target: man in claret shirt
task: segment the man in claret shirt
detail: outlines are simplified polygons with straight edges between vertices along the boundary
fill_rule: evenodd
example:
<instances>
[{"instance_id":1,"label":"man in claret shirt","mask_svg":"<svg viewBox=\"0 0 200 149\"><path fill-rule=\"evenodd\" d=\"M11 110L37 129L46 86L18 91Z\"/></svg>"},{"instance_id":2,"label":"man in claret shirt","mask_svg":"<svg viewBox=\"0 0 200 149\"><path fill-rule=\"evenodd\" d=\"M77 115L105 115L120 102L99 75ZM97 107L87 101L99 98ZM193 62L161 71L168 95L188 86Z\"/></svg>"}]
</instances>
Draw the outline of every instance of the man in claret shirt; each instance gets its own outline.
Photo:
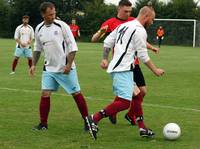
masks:
<instances>
[{"instance_id":1,"label":"man in claret shirt","mask_svg":"<svg viewBox=\"0 0 200 149\"><path fill-rule=\"evenodd\" d=\"M82 93L81 92L76 70L76 67L74 61L75 56L78 49L72 33L68 25L64 22L60 20L55 20L56 12L55 7L53 3L49 2L43 2L40 7L41 14L44 20L43 22L39 24L36 28L35 35L35 40L33 58L33 64L29 71L31 75L34 75L37 63L40 57L41 52L44 51L44 61L45 59L44 66L42 76L42 83L41 81L42 90L39 109L40 111L40 123L32 129L37 130L48 130L48 115L50 111L50 97L52 92L58 90L59 86L63 87L65 91L73 97L84 121L86 116L88 115L88 111L86 102ZM85 122L84 128L87 132L88 128Z\"/></svg>"},{"instance_id":2,"label":"man in claret shirt","mask_svg":"<svg viewBox=\"0 0 200 149\"><path fill-rule=\"evenodd\" d=\"M96 42L100 40L103 36L108 35L116 28L120 25L126 22L134 20L134 18L132 17L130 17L132 10L132 3L128 0L121 0L118 5L117 12L117 16L109 19L103 23L98 31L93 35L91 40L92 42ZM135 90L135 94L137 94L139 92L140 92L142 97L144 97L146 95L147 91L144 77L139 65L139 61L136 54L134 59L135 67L133 70L134 74L134 80L137 86ZM132 125L136 125L136 119L132 108L130 105L130 108L127 114L125 115L125 119ZM153 46L147 42L147 48L151 50L156 53L160 52L159 51L159 49ZM109 116L109 120L110 120L112 124L116 124L117 122L116 114L112 116Z\"/></svg>"},{"instance_id":3,"label":"man in claret shirt","mask_svg":"<svg viewBox=\"0 0 200 149\"><path fill-rule=\"evenodd\" d=\"M76 20L74 19L72 19L72 24L69 25L73 35L76 41L78 37L79 39L80 37L80 29L78 25L76 24Z\"/></svg>"}]
</instances>

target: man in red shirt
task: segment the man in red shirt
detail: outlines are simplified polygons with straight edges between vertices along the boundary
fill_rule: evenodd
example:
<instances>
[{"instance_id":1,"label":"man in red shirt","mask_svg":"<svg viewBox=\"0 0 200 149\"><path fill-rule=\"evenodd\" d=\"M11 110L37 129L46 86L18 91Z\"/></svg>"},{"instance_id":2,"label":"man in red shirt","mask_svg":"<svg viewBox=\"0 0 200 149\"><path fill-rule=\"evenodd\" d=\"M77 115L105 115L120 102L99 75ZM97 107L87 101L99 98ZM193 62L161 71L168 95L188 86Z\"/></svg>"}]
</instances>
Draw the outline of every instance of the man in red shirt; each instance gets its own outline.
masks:
<instances>
[{"instance_id":1,"label":"man in red shirt","mask_svg":"<svg viewBox=\"0 0 200 149\"><path fill-rule=\"evenodd\" d=\"M76 25L76 20L74 19L72 19L72 24L69 25L75 39L76 41L78 37L79 39L80 35L80 29L78 25Z\"/></svg>"},{"instance_id":2,"label":"man in red shirt","mask_svg":"<svg viewBox=\"0 0 200 149\"><path fill-rule=\"evenodd\" d=\"M135 19L132 17L130 17L132 10L132 3L128 0L121 0L119 3L117 11L117 16L109 19L103 23L98 31L93 35L91 40L92 42L96 42L100 40L101 38L110 33L117 27L121 24ZM136 83L137 87L135 88L134 95L137 96L141 96L143 100L143 98L147 92L145 81L144 77L139 65L139 61L137 57L136 57L134 62L135 68L133 69L134 75L134 80ZM125 116L125 119L129 121L131 125L136 125L136 120L135 115L133 111L134 111L132 106L130 106L130 108L128 112ZM156 53L158 53L159 49L153 46L147 42L147 48L151 50ZM116 124L116 115L112 115L114 116L109 116L109 120L110 120L112 124ZM134 102L138 102L133 98L133 104L130 105L134 105ZM143 102L141 101L140 100L141 103L140 104Z\"/></svg>"}]
</instances>

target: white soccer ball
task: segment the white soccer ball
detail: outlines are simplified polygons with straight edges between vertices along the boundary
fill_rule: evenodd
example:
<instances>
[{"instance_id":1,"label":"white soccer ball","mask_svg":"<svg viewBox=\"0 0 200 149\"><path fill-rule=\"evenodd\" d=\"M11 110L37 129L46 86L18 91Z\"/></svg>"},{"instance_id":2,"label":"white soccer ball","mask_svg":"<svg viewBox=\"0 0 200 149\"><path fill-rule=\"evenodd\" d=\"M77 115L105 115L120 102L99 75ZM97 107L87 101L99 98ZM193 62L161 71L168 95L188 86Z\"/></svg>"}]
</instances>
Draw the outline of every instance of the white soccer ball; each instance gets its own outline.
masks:
<instances>
[{"instance_id":1,"label":"white soccer ball","mask_svg":"<svg viewBox=\"0 0 200 149\"><path fill-rule=\"evenodd\" d=\"M169 123L165 125L163 129L163 134L165 139L170 140L175 140L179 138L181 134L181 130L179 126L175 123Z\"/></svg>"}]
</instances>

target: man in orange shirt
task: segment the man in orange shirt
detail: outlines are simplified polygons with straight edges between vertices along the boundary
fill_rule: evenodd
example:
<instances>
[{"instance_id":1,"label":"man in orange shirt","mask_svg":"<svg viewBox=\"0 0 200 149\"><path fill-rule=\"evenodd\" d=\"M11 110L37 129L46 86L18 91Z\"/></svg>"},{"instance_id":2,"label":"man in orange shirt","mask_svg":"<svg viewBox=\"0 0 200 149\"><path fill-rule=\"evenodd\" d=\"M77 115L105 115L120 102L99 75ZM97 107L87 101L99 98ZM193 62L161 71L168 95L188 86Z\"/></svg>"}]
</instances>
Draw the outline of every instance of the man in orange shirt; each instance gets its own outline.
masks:
<instances>
[{"instance_id":1,"label":"man in orange shirt","mask_svg":"<svg viewBox=\"0 0 200 149\"><path fill-rule=\"evenodd\" d=\"M72 24L69 25L73 35L76 41L79 36L80 38L80 29L78 25L76 25L76 20L74 19L72 19Z\"/></svg>"},{"instance_id":2,"label":"man in orange shirt","mask_svg":"<svg viewBox=\"0 0 200 149\"><path fill-rule=\"evenodd\" d=\"M159 49L161 44L161 43L164 38L164 30L162 26L160 26L157 30L157 37L158 43Z\"/></svg>"}]
</instances>

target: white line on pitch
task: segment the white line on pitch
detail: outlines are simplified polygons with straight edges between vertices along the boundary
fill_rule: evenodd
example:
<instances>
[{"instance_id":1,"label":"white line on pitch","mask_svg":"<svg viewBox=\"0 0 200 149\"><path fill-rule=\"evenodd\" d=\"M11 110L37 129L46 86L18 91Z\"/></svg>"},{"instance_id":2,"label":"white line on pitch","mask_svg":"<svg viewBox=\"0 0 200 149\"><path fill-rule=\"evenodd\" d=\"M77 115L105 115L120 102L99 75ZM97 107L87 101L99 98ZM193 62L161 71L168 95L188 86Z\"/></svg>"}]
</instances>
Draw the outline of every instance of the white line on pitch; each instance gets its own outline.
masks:
<instances>
[{"instance_id":1,"label":"white line on pitch","mask_svg":"<svg viewBox=\"0 0 200 149\"><path fill-rule=\"evenodd\" d=\"M200 110L198 109L189 108L179 107L170 106L166 106L155 104L149 104L145 103L143 104L144 106L153 107L164 108L169 109L182 110L189 111L200 112ZM0 90L5 90L19 92L34 93L39 93L42 91L36 90L37 91L23 89L7 88L0 88ZM92 100L90 99L94 99L100 101L105 101L105 99L99 99L92 97L86 96L86 98ZM54 93L56 92L52 93L55 95L62 96L71 96L71 95L59 93ZM106 98L106 101L113 101L111 100L107 100Z\"/></svg>"}]
</instances>

